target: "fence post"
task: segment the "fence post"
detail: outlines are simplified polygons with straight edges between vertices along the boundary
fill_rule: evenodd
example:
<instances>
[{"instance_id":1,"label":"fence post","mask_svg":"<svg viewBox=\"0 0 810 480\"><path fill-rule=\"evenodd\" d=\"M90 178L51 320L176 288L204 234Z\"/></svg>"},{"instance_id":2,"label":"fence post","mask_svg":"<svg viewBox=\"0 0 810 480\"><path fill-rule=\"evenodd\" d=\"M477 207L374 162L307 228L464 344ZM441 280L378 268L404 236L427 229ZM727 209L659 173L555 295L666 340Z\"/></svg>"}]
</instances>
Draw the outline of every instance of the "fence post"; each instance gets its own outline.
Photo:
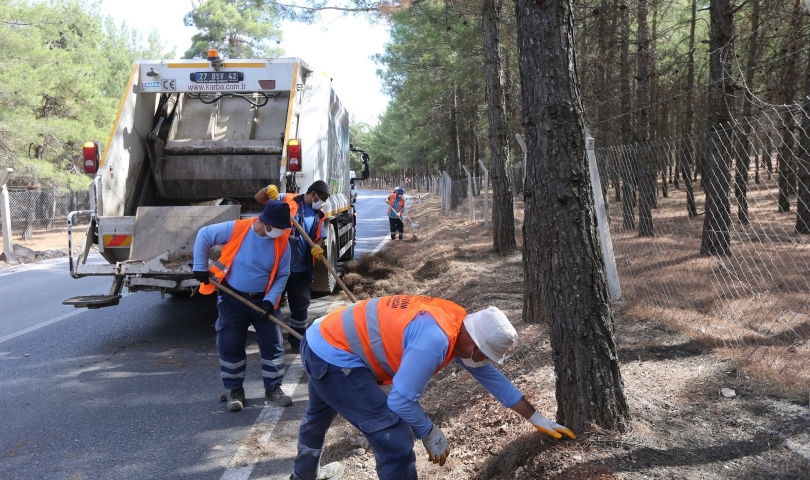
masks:
<instances>
[{"instance_id":1,"label":"fence post","mask_svg":"<svg viewBox=\"0 0 810 480\"><path fill-rule=\"evenodd\" d=\"M10 208L9 201L9 195L6 183L13 172L13 168L7 168L5 172L0 172L0 215L2 223L3 247L3 254L5 262L14 265L20 264L13 252Z\"/></svg>"},{"instance_id":2,"label":"fence post","mask_svg":"<svg viewBox=\"0 0 810 480\"><path fill-rule=\"evenodd\" d=\"M443 177L444 189L444 198L443 205L445 209L445 215L450 216L452 185L452 181L449 175L446 171L442 172Z\"/></svg>"},{"instance_id":3,"label":"fence post","mask_svg":"<svg viewBox=\"0 0 810 480\"><path fill-rule=\"evenodd\" d=\"M489 210L488 199L489 195L488 182L489 180L488 171L483 162L478 158L478 162L483 172L483 186L482 188L484 192L484 208L483 212L484 224L485 228L489 228Z\"/></svg>"},{"instance_id":4,"label":"fence post","mask_svg":"<svg viewBox=\"0 0 810 480\"><path fill-rule=\"evenodd\" d=\"M468 193L470 208L470 221L474 223L474 209L473 192L473 188L471 175L469 171L466 166L462 165L462 167L467 177Z\"/></svg>"},{"instance_id":5,"label":"fence post","mask_svg":"<svg viewBox=\"0 0 810 480\"><path fill-rule=\"evenodd\" d=\"M442 210L446 210L446 181L444 175L444 171L440 171L440 182L437 183L437 187L439 188L438 194L439 193L441 197L441 206Z\"/></svg>"},{"instance_id":6,"label":"fence post","mask_svg":"<svg viewBox=\"0 0 810 480\"><path fill-rule=\"evenodd\" d=\"M522 186L523 184L525 187L527 168L527 147L524 141L520 135L516 133L516 139L519 145L523 152L523 167Z\"/></svg>"},{"instance_id":7,"label":"fence post","mask_svg":"<svg viewBox=\"0 0 810 480\"><path fill-rule=\"evenodd\" d=\"M609 228L609 224L596 161L594 149L595 140L590 136L589 132L586 128L586 146L590 175L591 184L594 198L598 228L606 272L606 279L608 284L611 301L615 302L621 299L621 291Z\"/></svg>"}]
</instances>

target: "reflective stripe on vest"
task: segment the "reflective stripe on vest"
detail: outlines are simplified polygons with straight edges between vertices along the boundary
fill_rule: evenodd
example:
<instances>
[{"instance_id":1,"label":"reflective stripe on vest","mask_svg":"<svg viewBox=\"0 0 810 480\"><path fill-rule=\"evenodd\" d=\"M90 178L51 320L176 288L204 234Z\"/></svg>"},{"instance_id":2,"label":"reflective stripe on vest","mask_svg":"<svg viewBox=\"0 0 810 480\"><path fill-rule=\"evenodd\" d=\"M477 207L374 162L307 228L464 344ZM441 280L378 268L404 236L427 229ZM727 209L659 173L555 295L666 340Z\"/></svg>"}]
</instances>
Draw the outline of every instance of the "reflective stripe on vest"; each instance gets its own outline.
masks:
<instances>
[{"instance_id":1,"label":"reflective stripe on vest","mask_svg":"<svg viewBox=\"0 0 810 480\"><path fill-rule=\"evenodd\" d=\"M466 311L458 305L449 301L432 297L401 295L368 299L335 311L328 314L320 324L321 334L328 343L335 347L355 354L368 366L378 383L383 384L390 384L401 363L403 352L402 342L405 329L418 314L426 312L431 314L448 337L449 344L446 358L437 371L441 370L455 355L454 348Z\"/></svg>"},{"instance_id":2,"label":"reflective stripe on vest","mask_svg":"<svg viewBox=\"0 0 810 480\"><path fill-rule=\"evenodd\" d=\"M232 233L228 241L223 245L220 257L213 263L209 270L220 284L227 274L232 263L240 247L256 219L235 220ZM266 289L265 294L270 290L281 259L288 246L289 231L285 231L284 235L274 239L275 258ZM201 294L208 295L214 292L216 288L211 284L201 284L199 290ZM276 308L281 298L279 295L279 299L273 304Z\"/></svg>"}]
</instances>

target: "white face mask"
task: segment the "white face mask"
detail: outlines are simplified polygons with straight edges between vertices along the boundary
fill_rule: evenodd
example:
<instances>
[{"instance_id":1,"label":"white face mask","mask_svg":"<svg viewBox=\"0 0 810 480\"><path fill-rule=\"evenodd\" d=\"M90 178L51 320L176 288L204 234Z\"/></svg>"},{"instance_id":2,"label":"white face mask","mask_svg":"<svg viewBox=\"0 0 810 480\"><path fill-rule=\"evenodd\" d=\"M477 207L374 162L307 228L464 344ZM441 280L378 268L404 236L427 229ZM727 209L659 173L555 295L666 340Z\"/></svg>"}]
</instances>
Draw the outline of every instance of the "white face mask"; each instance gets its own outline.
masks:
<instances>
[{"instance_id":1,"label":"white face mask","mask_svg":"<svg viewBox=\"0 0 810 480\"><path fill-rule=\"evenodd\" d=\"M272 230L267 230L267 227L265 227L265 231L268 237L274 239L279 237L283 235L285 231L285 230L274 228L270 229Z\"/></svg>"},{"instance_id":2,"label":"white face mask","mask_svg":"<svg viewBox=\"0 0 810 480\"><path fill-rule=\"evenodd\" d=\"M470 368L477 368L485 365L491 363L491 361L488 357L483 360L478 362L474 362L472 358L460 358L460 359L464 365Z\"/></svg>"},{"instance_id":3,"label":"white face mask","mask_svg":"<svg viewBox=\"0 0 810 480\"><path fill-rule=\"evenodd\" d=\"M313 201L311 207L314 210L321 210L323 207L325 203L323 200L318 199L318 201Z\"/></svg>"}]
</instances>

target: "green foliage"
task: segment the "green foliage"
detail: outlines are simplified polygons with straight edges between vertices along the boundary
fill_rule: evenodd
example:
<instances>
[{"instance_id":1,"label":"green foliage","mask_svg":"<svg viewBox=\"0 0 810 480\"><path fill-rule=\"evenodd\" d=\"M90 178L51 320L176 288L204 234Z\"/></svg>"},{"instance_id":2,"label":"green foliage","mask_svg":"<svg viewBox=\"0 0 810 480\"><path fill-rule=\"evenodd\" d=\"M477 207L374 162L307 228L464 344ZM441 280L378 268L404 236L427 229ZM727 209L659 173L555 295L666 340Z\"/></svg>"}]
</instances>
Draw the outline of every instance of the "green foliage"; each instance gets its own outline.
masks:
<instances>
[{"instance_id":1,"label":"green foliage","mask_svg":"<svg viewBox=\"0 0 810 480\"><path fill-rule=\"evenodd\" d=\"M480 3L451 3L431 0L413 5L410 9L400 11L391 17L391 42L386 45L385 53L376 57L376 61L387 68L377 71L383 81L384 89L393 99L372 135L376 170L381 166L390 171L413 168L423 172L442 167L451 144L451 124L454 90L458 88L455 108L459 111L456 120L460 140L468 146L478 141L477 135L485 125L485 117L479 116L479 106L484 102L483 67L481 51ZM469 155L461 161L471 165L473 155Z\"/></svg>"},{"instance_id":2,"label":"green foliage","mask_svg":"<svg viewBox=\"0 0 810 480\"><path fill-rule=\"evenodd\" d=\"M0 4L0 41L5 51L5 61L0 64L0 154L2 166L15 168L11 184L87 185L90 179L82 174L82 144L89 139L105 141L110 129L134 61L146 51L140 49L141 38L123 26L118 28L109 19L103 20L95 7L82 0L59 0L31 3L11 0L2 0ZM150 35L148 53L160 57L161 46L157 33Z\"/></svg>"},{"instance_id":3,"label":"green foliage","mask_svg":"<svg viewBox=\"0 0 810 480\"><path fill-rule=\"evenodd\" d=\"M195 3L192 11L185 16L184 21L187 26L195 26L200 32L192 36L192 47L184 53L184 58L205 58L209 49L218 49L222 58L272 58L280 56L283 52L280 48L271 46L269 42L274 41L279 44L283 36L279 27L280 21L273 7L266 5L260 0L205 0L201 3Z\"/></svg>"}]
</instances>

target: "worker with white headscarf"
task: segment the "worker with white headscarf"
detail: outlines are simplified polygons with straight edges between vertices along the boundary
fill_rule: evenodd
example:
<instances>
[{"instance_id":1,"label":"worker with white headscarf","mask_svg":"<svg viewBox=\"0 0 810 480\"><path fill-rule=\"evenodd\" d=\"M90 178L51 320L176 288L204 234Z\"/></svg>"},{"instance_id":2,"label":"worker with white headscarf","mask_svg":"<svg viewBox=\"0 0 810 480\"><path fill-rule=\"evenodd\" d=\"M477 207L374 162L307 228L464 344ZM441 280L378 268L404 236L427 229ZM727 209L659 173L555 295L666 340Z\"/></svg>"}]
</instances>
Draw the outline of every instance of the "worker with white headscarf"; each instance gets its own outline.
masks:
<instances>
[{"instance_id":1,"label":"worker with white headscarf","mask_svg":"<svg viewBox=\"0 0 810 480\"><path fill-rule=\"evenodd\" d=\"M430 378L451 361L459 363L501 403L524 417L540 432L556 439L577 437L571 430L548 419L535 410L518 388L493 366L492 362L502 364L518 335L505 314L495 306L469 314L460 306L447 300L422 296L399 295L368 299L334 311L316 320L301 343L301 356L308 378L308 405L299 430L298 449L291 480L338 479L344 469L338 461L319 467L326 431L338 413L363 433L375 454L377 474L380 479L417 479L413 438L421 439L431 461L443 466L450 451L450 445L443 432L422 410L419 401ZM387 396L378 385L393 384Z\"/></svg>"}]
</instances>

